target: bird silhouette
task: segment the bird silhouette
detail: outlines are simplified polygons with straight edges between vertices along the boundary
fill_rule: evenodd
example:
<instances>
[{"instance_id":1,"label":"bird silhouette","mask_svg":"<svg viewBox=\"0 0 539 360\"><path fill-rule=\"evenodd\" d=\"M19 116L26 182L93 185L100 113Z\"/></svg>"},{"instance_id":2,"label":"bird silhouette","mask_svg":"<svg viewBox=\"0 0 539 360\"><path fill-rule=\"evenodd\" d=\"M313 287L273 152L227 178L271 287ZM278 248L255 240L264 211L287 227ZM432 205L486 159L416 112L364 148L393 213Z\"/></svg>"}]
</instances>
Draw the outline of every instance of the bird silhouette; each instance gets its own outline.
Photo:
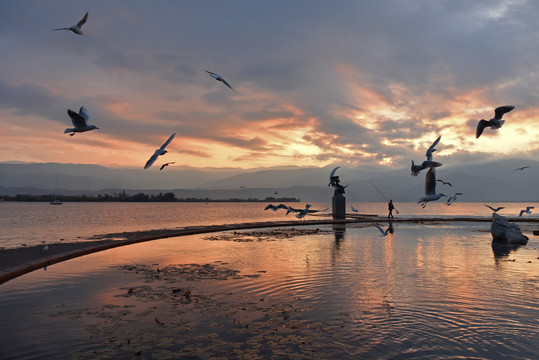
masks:
<instances>
[{"instance_id":1,"label":"bird silhouette","mask_svg":"<svg viewBox=\"0 0 539 360\"><path fill-rule=\"evenodd\" d=\"M62 28L54 29L54 31L61 30L68 30L73 32L78 35L84 35L81 28L86 22L88 18L88 12L86 12L86 13L84 16L77 24L70 27L66 27Z\"/></svg>"}]
</instances>

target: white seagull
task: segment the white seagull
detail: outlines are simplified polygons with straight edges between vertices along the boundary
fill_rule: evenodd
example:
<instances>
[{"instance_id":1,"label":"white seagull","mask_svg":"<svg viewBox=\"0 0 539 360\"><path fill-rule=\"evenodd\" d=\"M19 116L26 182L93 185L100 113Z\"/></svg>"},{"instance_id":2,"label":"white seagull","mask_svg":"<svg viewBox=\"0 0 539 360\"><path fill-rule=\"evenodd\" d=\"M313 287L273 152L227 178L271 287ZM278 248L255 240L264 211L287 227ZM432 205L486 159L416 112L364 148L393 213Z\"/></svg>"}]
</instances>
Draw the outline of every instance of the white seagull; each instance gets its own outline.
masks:
<instances>
[{"instance_id":1,"label":"white seagull","mask_svg":"<svg viewBox=\"0 0 539 360\"><path fill-rule=\"evenodd\" d=\"M377 224L373 222L373 225L379 230L381 234L380 237L384 237L388 235L391 227L389 227L385 230L380 226Z\"/></svg>"},{"instance_id":2,"label":"white seagull","mask_svg":"<svg viewBox=\"0 0 539 360\"><path fill-rule=\"evenodd\" d=\"M482 133L484 129L490 126L491 129L497 129L501 128L505 121L506 120L502 120L503 114L509 112L516 107L512 105L507 105L505 106L501 106L495 109L495 117L487 121L488 120L481 119L478 124L476 131L476 138L479 138Z\"/></svg>"},{"instance_id":3,"label":"white seagull","mask_svg":"<svg viewBox=\"0 0 539 360\"><path fill-rule=\"evenodd\" d=\"M457 199L457 195L463 195L463 193L457 192L459 193L455 193L452 197L449 197L447 201L447 205L451 205L453 201L456 201Z\"/></svg>"},{"instance_id":4,"label":"white seagull","mask_svg":"<svg viewBox=\"0 0 539 360\"><path fill-rule=\"evenodd\" d=\"M270 209L274 211L274 212L280 209L288 209L288 206L284 205L285 204L280 204L276 206L272 204L269 204L263 209L266 210Z\"/></svg>"},{"instance_id":5,"label":"white seagull","mask_svg":"<svg viewBox=\"0 0 539 360\"><path fill-rule=\"evenodd\" d=\"M86 108L82 106L78 113L69 109L67 110L68 114L71 119L74 128L66 128L63 133L69 133L70 136L73 136L77 132L83 132L93 130L99 128L94 125L88 125L88 121L90 117L89 113Z\"/></svg>"},{"instance_id":6,"label":"white seagull","mask_svg":"<svg viewBox=\"0 0 539 360\"><path fill-rule=\"evenodd\" d=\"M420 171L425 169L434 167L438 167L442 165L442 163L434 161L433 160L433 152L437 150L435 148L439 142L441 138L441 136L439 136L434 142L427 150L425 155L427 159L427 160L422 162L421 165L415 165L414 161L412 159L411 171L411 175L416 176L418 175Z\"/></svg>"},{"instance_id":7,"label":"white seagull","mask_svg":"<svg viewBox=\"0 0 539 360\"><path fill-rule=\"evenodd\" d=\"M435 168L431 167L427 173L425 179L425 195L419 199L417 203L422 203L423 209L427 204L429 202L438 200L442 197L447 195L440 193L436 193L436 179Z\"/></svg>"},{"instance_id":8,"label":"white seagull","mask_svg":"<svg viewBox=\"0 0 539 360\"><path fill-rule=\"evenodd\" d=\"M533 206L527 206L525 210L521 210L519 216L520 217L521 217L523 213L532 214L531 209L535 209L534 208Z\"/></svg>"},{"instance_id":9,"label":"white seagull","mask_svg":"<svg viewBox=\"0 0 539 360\"><path fill-rule=\"evenodd\" d=\"M66 27L62 28L54 29L54 31L61 30L69 30L73 32L78 35L84 35L81 29L82 27L86 22L88 18L88 12L86 12L86 14L84 16L77 24L70 27Z\"/></svg>"},{"instance_id":10,"label":"white seagull","mask_svg":"<svg viewBox=\"0 0 539 360\"><path fill-rule=\"evenodd\" d=\"M237 91L231 87L231 86L224 78L217 74L209 71L207 70L205 70L210 76L218 81L220 81L222 82L228 87L232 90L237 93Z\"/></svg>"},{"instance_id":11,"label":"white seagull","mask_svg":"<svg viewBox=\"0 0 539 360\"><path fill-rule=\"evenodd\" d=\"M504 207L500 207L494 208L486 204L484 204L485 206L489 208L495 213L502 209L506 208Z\"/></svg>"},{"instance_id":12,"label":"white seagull","mask_svg":"<svg viewBox=\"0 0 539 360\"><path fill-rule=\"evenodd\" d=\"M167 153L167 150L165 150L166 146L174 139L175 135L175 133L173 133L163 145L158 149L156 149L154 153L146 163L144 167L144 170L148 168L157 160L158 156L163 155Z\"/></svg>"},{"instance_id":13,"label":"white seagull","mask_svg":"<svg viewBox=\"0 0 539 360\"><path fill-rule=\"evenodd\" d=\"M295 216L299 219L301 219L305 217L305 215L312 213L328 211L328 208L321 210L312 210L309 208L313 205L307 203L304 209L296 209L289 207L288 208L287 214L290 212L296 212Z\"/></svg>"}]
</instances>

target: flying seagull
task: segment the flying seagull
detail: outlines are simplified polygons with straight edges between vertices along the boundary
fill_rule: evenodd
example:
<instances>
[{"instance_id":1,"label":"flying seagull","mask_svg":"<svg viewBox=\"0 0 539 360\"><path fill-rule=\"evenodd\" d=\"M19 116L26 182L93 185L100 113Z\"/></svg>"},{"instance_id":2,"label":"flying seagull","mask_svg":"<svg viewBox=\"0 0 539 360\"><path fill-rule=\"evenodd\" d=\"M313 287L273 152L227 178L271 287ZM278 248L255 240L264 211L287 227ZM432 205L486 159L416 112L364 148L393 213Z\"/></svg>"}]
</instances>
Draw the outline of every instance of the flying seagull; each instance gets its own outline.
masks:
<instances>
[{"instance_id":1,"label":"flying seagull","mask_svg":"<svg viewBox=\"0 0 539 360\"><path fill-rule=\"evenodd\" d=\"M495 109L495 117L487 121L483 119L479 121L476 131L476 138L479 138L485 128L490 126L491 129L497 129L501 128L505 121L506 120L502 120L503 114L509 112L516 107L512 105L507 105L505 106L501 106Z\"/></svg>"},{"instance_id":2,"label":"flying seagull","mask_svg":"<svg viewBox=\"0 0 539 360\"><path fill-rule=\"evenodd\" d=\"M516 171L520 170L524 170L531 167L529 166L525 166L521 167L513 170Z\"/></svg>"},{"instance_id":3,"label":"flying seagull","mask_svg":"<svg viewBox=\"0 0 539 360\"><path fill-rule=\"evenodd\" d=\"M81 29L82 27L86 22L88 18L88 12L86 12L86 14L84 16L77 24L70 27L66 27L62 28L54 29L54 31L61 30L69 30L73 32L78 35L84 35Z\"/></svg>"},{"instance_id":4,"label":"flying seagull","mask_svg":"<svg viewBox=\"0 0 539 360\"><path fill-rule=\"evenodd\" d=\"M288 211L288 206L284 205L285 204L280 204L276 206L272 204L269 204L263 209L266 210L270 209L274 211L274 212L280 209L287 209Z\"/></svg>"},{"instance_id":5,"label":"flying seagull","mask_svg":"<svg viewBox=\"0 0 539 360\"><path fill-rule=\"evenodd\" d=\"M168 163L164 163L163 166L162 164L159 170L164 170L162 169L169 165L174 164L176 163L174 162L166 162Z\"/></svg>"},{"instance_id":6,"label":"flying seagull","mask_svg":"<svg viewBox=\"0 0 539 360\"><path fill-rule=\"evenodd\" d=\"M207 70L205 70L210 76L218 81L220 81L222 82L228 87L232 90L237 93L237 91L231 87L231 86L224 78L217 74L209 71Z\"/></svg>"},{"instance_id":7,"label":"flying seagull","mask_svg":"<svg viewBox=\"0 0 539 360\"><path fill-rule=\"evenodd\" d=\"M352 206L351 205L351 210L354 212L359 212L359 210Z\"/></svg>"},{"instance_id":8,"label":"flying seagull","mask_svg":"<svg viewBox=\"0 0 539 360\"><path fill-rule=\"evenodd\" d=\"M73 136L77 132L83 132L93 130L99 128L94 125L88 125L88 121L90 117L88 112L83 105L79 110L79 114L69 109L67 110L68 114L71 119L74 128L66 128L63 133L69 133L70 136Z\"/></svg>"},{"instance_id":9,"label":"flying seagull","mask_svg":"<svg viewBox=\"0 0 539 360\"><path fill-rule=\"evenodd\" d=\"M447 201L447 205L451 205L452 203L452 202L457 200L457 195L463 195L463 193L458 192L456 193L451 197L449 197Z\"/></svg>"},{"instance_id":10,"label":"flying seagull","mask_svg":"<svg viewBox=\"0 0 539 360\"><path fill-rule=\"evenodd\" d=\"M425 195L419 199L417 203L422 203L423 208L426 206L428 202L438 200L442 197L447 195L440 193L436 193L436 177L435 168L431 167L427 173L425 179Z\"/></svg>"},{"instance_id":11,"label":"flying seagull","mask_svg":"<svg viewBox=\"0 0 539 360\"><path fill-rule=\"evenodd\" d=\"M502 209L506 208L504 207L500 207L494 208L486 204L484 204L485 206L489 208L495 213Z\"/></svg>"},{"instance_id":12,"label":"flying seagull","mask_svg":"<svg viewBox=\"0 0 539 360\"><path fill-rule=\"evenodd\" d=\"M519 216L520 217L521 217L523 213L531 214L531 209L535 209L534 208L533 206L527 206L525 210L521 210Z\"/></svg>"},{"instance_id":13,"label":"flying seagull","mask_svg":"<svg viewBox=\"0 0 539 360\"><path fill-rule=\"evenodd\" d=\"M385 230L380 226L377 224L373 222L373 225L379 230L381 234L380 237L384 237L388 235L390 230L391 226L389 227Z\"/></svg>"},{"instance_id":14,"label":"flying seagull","mask_svg":"<svg viewBox=\"0 0 539 360\"><path fill-rule=\"evenodd\" d=\"M427 150L425 155L427 159L428 160L424 161L419 165L415 165L414 161L412 159L411 171L411 175L416 176L420 173L419 172L425 169L434 167L438 167L442 165L442 163L434 161L433 160L433 152L437 150L435 148L439 142L441 138L441 136L439 136L434 142Z\"/></svg>"},{"instance_id":15,"label":"flying seagull","mask_svg":"<svg viewBox=\"0 0 539 360\"><path fill-rule=\"evenodd\" d=\"M154 153L146 163L144 167L144 170L148 168L157 160L158 156L166 154L168 152L165 149L174 138L175 137L175 133L173 133L163 145L158 149L156 149Z\"/></svg>"},{"instance_id":16,"label":"flying seagull","mask_svg":"<svg viewBox=\"0 0 539 360\"><path fill-rule=\"evenodd\" d=\"M444 185L448 185L452 187L452 184L448 182L444 181L440 179L438 179L437 182L440 182Z\"/></svg>"}]
</instances>

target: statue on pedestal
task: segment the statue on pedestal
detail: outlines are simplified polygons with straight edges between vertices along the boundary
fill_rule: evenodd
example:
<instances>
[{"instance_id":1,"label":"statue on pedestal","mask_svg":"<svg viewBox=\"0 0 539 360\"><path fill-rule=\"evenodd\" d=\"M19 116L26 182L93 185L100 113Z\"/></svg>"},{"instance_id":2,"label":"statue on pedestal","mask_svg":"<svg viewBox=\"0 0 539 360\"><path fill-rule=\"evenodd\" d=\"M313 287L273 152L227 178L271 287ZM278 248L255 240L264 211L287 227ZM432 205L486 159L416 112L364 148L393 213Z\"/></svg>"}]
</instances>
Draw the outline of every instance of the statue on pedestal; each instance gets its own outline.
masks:
<instances>
[{"instance_id":1,"label":"statue on pedestal","mask_svg":"<svg viewBox=\"0 0 539 360\"><path fill-rule=\"evenodd\" d=\"M334 187L334 194L332 200L332 213L334 218L344 218L346 214L346 200L344 195L346 186L341 186L339 176L335 175L335 171L341 167L336 167L331 173L329 178L330 182L328 185Z\"/></svg>"}]
</instances>

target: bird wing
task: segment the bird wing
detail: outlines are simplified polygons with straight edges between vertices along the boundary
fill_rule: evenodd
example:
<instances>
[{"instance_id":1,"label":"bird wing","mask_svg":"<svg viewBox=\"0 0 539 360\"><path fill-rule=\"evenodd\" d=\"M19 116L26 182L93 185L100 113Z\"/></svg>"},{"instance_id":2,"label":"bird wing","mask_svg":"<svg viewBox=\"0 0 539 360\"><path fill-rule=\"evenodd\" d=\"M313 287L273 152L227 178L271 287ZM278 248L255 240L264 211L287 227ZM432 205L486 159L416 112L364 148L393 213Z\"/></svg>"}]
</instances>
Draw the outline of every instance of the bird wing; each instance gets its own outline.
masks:
<instances>
[{"instance_id":1,"label":"bird wing","mask_svg":"<svg viewBox=\"0 0 539 360\"><path fill-rule=\"evenodd\" d=\"M231 87L231 86L225 79L221 77L221 79L220 80L228 87L232 90L237 93L237 91Z\"/></svg>"},{"instance_id":2,"label":"bird wing","mask_svg":"<svg viewBox=\"0 0 539 360\"><path fill-rule=\"evenodd\" d=\"M276 207L278 208L283 209L288 209L288 206L284 204L280 204Z\"/></svg>"},{"instance_id":3,"label":"bird wing","mask_svg":"<svg viewBox=\"0 0 539 360\"><path fill-rule=\"evenodd\" d=\"M519 216L519 217L522 216L523 213L527 211L524 210L521 210Z\"/></svg>"},{"instance_id":4,"label":"bird wing","mask_svg":"<svg viewBox=\"0 0 539 360\"><path fill-rule=\"evenodd\" d=\"M176 134L174 132L168 139L160 148L159 150L164 150L170 143L174 138Z\"/></svg>"},{"instance_id":5,"label":"bird wing","mask_svg":"<svg viewBox=\"0 0 539 360\"><path fill-rule=\"evenodd\" d=\"M154 153L146 163L144 167L144 169L146 169L150 167L157 159L159 155L158 151L157 149Z\"/></svg>"},{"instance_id":6,"label":"bird wing","mask_svg":"<svg viewBox=\"0 0 539 360\"><path fill-rule=\"evenodd\" d=\"M501 106L495 109L495 116L494 118L498 120L502 119L503 114L509 112L515 108L515 106L511 105L507 105L505 106Z\"/></svg>"},{"instance_id":7,"label":"bird wing","mask_svg":"<svg viewBox=\"0 0 539 360\"><path fill-rule=\"evenodd\" d=\"M488 205L484 204L485 206L489 208L493 211L496 212L496 210L492 207Z\"/></svg>"},{"instance_id":8,"label":"bird wing","mask_svg":"<svg viewBox=\"0 0 539 360\"><path fill-rule=\"evenodd\" d=\"M381 234L384 234L384 229L377 224L375 223L372 224L379 230Z\"/></svg>"},{"instance_id":9,"label":"bird wing","mask_svg":"<svg viewBox=\"0 0 539 360\"><path fill-rule=\"evenodd\" d=\"M532 206L528 206L526 209L526 211L528 211L532 209L534 209L534 207Z\"/></svg>"},{"instance_id":10,"label":"bird wing","mask_svg":"<svg viewBox=\"0 0 539 360\"><path fill-rule=\"evenodd\" d=\"M441 138L441 136L439 136L427 150L426 154L427 160L432 161L432 154L435 150L435 148L439 142Z\"/></svg>"},{"instance_id":11,"label":"bird wing","mask_svg":"<svg viewBox=\"0 0 539 360\"><path fill-rule=\"evenodd\" d=\"M436 192L436 177L435 168L433 167L434 168L430 168L426 175L425 180L425 195L434 195Z\"/></svg>"},{"instance_id":12,"label":"bird wing","mask_svg":"<svg viewBox=\"0 0 539 360\"><path fill-rule=\"evenodd\" d=\"M479 138L485 128L490 126L490 122L486 120L483 119L479 121L476 131L476 138Z\"/></svg>"},{"instance_id":13,"label":"bird wing","mask_svg":"<svg viewBox=\"0 0 539 360\"><path fill-rule=\"evenodd\" d=\"M275 206L271 204L269 204L263 209L266 210L275 208Z\"/></svg>"},{"instance_id":14,"label":"bird wing","mask_svg":"<svg viewBox=\"0 0 539 360\"><path fill-rule=\"evenodd\" d=\"M79 110L79 115L80 115L86 120L86 124L90 118L90 116L88 111L83 105Z\"/></svg>"},{"instance_id":15,"label":"bird wing","mask_svg":"<svg viewBox=\"0 0 539 360\"><path fill-rule=\"evenodd\" d=\"M78 113L75 112L69 109L67 111L69 116L71 119L74 127L77 128L85 127L86 125L86 119Z\"/></svg>"},{"instance_id":16,"label":"bird wing","mask_svg":"<svg viewBox=\"0 0 539 360\"><path fill-rule=\"evenodd\" d=\"M219 75L216 74L207 70L205 70L212 78L217 79L219 78Z\"/></svg>"},{"instance_id":17,"label":"bird wing","mask_svg":"<svg viewBox=\"0 0 539 360\"><path fill-rule=\"evenodd\" d=\"M88 18L88 12L86 12L85 16L78 22L76 26L80 28L81 27L85 24Z\"/></svg>"}]
</instances>

